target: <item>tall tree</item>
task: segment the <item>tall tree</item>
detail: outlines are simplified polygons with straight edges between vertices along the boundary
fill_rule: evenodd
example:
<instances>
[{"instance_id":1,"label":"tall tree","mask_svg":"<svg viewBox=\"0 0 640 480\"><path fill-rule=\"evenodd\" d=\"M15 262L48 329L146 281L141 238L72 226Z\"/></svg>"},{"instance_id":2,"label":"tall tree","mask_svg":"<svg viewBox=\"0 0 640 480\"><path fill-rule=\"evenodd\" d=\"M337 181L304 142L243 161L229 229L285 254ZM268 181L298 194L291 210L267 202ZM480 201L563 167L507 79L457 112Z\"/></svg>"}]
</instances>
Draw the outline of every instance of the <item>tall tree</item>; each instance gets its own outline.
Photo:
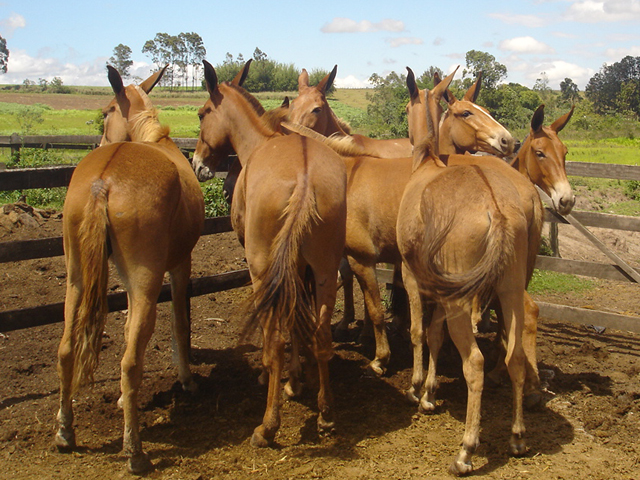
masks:
<instances>
[{"instance_id":1,"label":"tall tree","mask_svg":"<svg viewBox=\"0 0 640 480\"><path fill-rule=\"evenodd\" d=\"M113 52L113 56L109 58L109 64L116 68L120 74L124 78L130 78L130 73L129 71L134 62L131 59L132 52L131 48L123 44L119 44L119 45L115 47Z\"/></svg>"},{"instance_id":2,"label":"tall tree","mask_svg":"<svg viewBox=\"0 0 640 480\"><path fill-rule=\"evenodd\" d=\"M560 84L561 96L562 100L566 101L572 104L576 103L579 99L579 90L577 85L573 82L571 78L565 78Z\"/></svg>"},{"instance_id":3,"label":"tall tree","mask_svg":"<svg viewBox=\"0 0 640 480\"><path fill-rule=\"evenodd\" d=\"M629 101L634 102L633 93L636 89L633 83L640 82L640 57L625 56L622 60L611 65L605 64L589 81L585 89L586 96L593 102L594 110L598 113L605 113L608 111L629 111L624 101ZM630 110L639 115L640 111Z\"/></svg>"},{"instance_id":4,"label":"tall tree","mask_svg":"<svg viewBox=\"0 0 640 480\"><path fill-rule=\"evenodd\" d=\"M6 73L8 68L9 51L7 48L6 41L0 34L0 73Z\"/></svg>"},{"instance_id":5,"label":"tall tree","mask_svg":"<svg viewBox=\"0 0 640 480\"><path fill-rule=\"evenodd\" d=\"M206 56L206 50L201 36L194 32L190 32L188 33L180 33L179 37L181 38L186 50L186 66L191 68L192 87L195 87L199 77L202 61ZM188 75L185 79L185 87L187 84Z\"/></svg>"},{"instance_id":6,"label":"tall tree","mask_svg":"<svg viewBox=\"0 0 640 480\"><path fill-rule=\"evenodd\" d=\"M466 67L463 71L463 76L467 78L469 85L465 85L465 88L468 88L480 72L482 72L482 85L483 90L492 90L496 88L499 82L507 76L507 70L506 66L498 62L493 55L483 51L470 50L465 54Z\"/></svg>"}]
</instances>

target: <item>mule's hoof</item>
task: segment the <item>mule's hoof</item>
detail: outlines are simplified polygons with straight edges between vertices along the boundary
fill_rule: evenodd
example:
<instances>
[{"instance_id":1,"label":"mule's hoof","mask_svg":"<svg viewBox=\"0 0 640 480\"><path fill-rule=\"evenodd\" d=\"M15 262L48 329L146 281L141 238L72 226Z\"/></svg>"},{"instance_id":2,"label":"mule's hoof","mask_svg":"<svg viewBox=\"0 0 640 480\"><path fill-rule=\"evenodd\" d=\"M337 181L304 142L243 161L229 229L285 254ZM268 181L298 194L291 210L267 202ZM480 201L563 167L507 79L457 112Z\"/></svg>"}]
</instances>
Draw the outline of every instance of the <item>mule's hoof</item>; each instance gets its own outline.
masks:
<instances>
[{"instance_id":1,"label":"mule's hoof","mask_svg":"<svg viewBox=\"0 0 640 480\"><path fill-rule=\"evenodd\" d=\"M510 454L515 457L519 457L524 455L529 451L524 438L523 435L513 435L512 433L510 440Z\"/></svg>"},{"instance_id":2,"label":"mule's hoof","mask_svg":"<svg viewBox=\"0 0 640 480\"><path fill-rule=\"evenodd\" d=\"M405 393L405 395L409 402L416 405L419 404L420 400L418 396L416 395L416 391L414 387L410 387Z\"/></svg>"},{"instance_id":3,"label":"mule's hoof","mask_svg":"<svg viewBox=\"0 0 640 480\"><path fill-rule=\"evenodd\" d=\"M257 431L254 431L250 441L251 446L255 448L265 448L269 447L270 443L270 441L265 438L262 434Z\"/></svg>"},{"instance_id":4,"label":"mule's hoof","mask_svg":"<svg viewBox=\"0 0 640 480\"><path fill-rule=\"evenodd\" d=\"M128 470L131 474L138 475L145 473L153 469L153 465L149 458L147 454L143 452L132 456L128 460L127 466Z\"/></svg>"},{"instance_id":5,"label":"mule's hoof","mask_svg":"<svg viewBox=\"0 0 640 480\"><path fill-rule=\"evenodd\" d=\"M456 476L462 476L467 475L472 472L473 466L471 462L466 462L456 459L451 465L449 469L450 473Z\"/></svg>"},{"instance_id":6,"label":"mule's hoof","mask_svg":"<svg viewBox=\"0 0 640 480\"><path fill-rule=\"evenodd\" d=\"M523 403L525 409L530 410L534 410L540 407L542 403L542 394L539 392L534 392L524 396Z\"/></svg>"},{"instance_id":7,"label":"mule's hoof","mask_svg":"<svg viewBox=\"0 0 640 480\"><path fill-rule=\"evenodd\" d=\"M70 430L64 430L60 429L56 434L54 441L54 445L55 445L59 452L66 453L70 452L76 448L76 444L75 435L74 431Z\"/></svg>"},{"instance_id":8,"label":"mule's hoof","mask_svg":"<svg viewBox=\"0 0 640 480\"><path fill-rule=\"evenodd\" d=\"M434 402L430 400L425 397L423 397L420 401L420 410L425 413L431 413L435 411L436 410L436 406Z\"/></svg>"},{"instance_id":9,"label":"mule's hoof","mask_svg":"<svg viewBox=\"0 0 640 480\"><path fill-rule=\"evenodd\" d=\"M381 377L386 373L386 369L384 367L379 361L375 360L369 364L368 369L371 372L377 377Z\"/></svg>"},{"instance_id":10,"label":"mule's hoof","mask_svg":"<svg viewBox=\"0 0 640 480\"><path fill-rule=\"evenodd\" d=\"M349 332L348 328L336 328L333 334L333 338L335 342L343 343L350 342L351 340L351 336Z\"/></svg>"},{"instance_id":11,"label":"mule's hoof","mask_svg":"<svg viewBox=\"0 0 640 480\"><path fill-rule=\"evenodd\" d=\"M303 388L302 384L299 382L295 382L293 385L291 381L288 381L285 385L283 390L285 395L287 399L295 398L301 395Z\"/></svg>"},{"instance_id":12,"label":"mule's hoof","mask_svg":"<svg viewBox=\"0 0 640 480\"><path fill-rule=\"evenodd\" d=\"M317 421L317 426L318 432L320 436L329 436L335 433L335 422L326 420L319 414Z\"/></svg>"},{"instance_id":13,"label":"mule's hoof","mask_svg":"<svg viewBox=\"0 0 640 480\"><path fill-rule=\"evenodd\" d=\"M191 378L182 383L183 392L184 391L194 395L198 393L199 389L198 385L193 378Z\"/></svg>"}]
</instances>

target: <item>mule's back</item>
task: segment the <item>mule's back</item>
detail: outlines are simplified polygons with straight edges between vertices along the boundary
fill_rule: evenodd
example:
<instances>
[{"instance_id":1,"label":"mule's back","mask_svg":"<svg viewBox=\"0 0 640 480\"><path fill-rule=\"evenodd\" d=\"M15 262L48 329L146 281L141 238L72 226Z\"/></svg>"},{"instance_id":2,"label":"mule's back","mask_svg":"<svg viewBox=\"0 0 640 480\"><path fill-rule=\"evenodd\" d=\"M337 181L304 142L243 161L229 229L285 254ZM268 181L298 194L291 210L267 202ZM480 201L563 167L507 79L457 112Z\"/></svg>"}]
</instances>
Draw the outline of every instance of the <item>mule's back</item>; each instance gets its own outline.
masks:
<instances>
[{"instance_id":1,"label":"mule's back","mask_svg":"<svg viewBox=\"0 0 640 480\"><path fill-rule=\"evenodd\" d=\"M101 192L105 192L109 233L113 236L112 245L116 253L121 245L137 244L141 255L149 251L160 252L157 248L144 249L144 245L162 244L166 246L164 264L165 270L171 269L177 261L190 254L203 224L203 204L201 192L192 171L176 163L170 150L155 144L124 142L107 145L93 151L79 163L70 182L63 216L66 232L71 234L82 219L86 203ZM182 175L181 170L185 170L188 175Z\"/></svg>"}]
</instances>

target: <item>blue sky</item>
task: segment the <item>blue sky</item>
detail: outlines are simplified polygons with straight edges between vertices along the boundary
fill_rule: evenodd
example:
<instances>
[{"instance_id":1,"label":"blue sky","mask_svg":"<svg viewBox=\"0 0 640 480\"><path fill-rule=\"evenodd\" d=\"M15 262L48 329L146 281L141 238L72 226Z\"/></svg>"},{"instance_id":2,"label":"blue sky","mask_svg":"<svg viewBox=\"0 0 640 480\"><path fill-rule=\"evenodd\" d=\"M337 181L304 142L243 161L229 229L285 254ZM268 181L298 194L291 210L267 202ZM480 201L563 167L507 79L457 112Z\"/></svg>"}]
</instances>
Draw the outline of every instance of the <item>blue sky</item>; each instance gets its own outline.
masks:
<instances>
[{"instance_id":1,"label":"blue sky","mask_svg":"<svg viewBox=\"0 0 640 480\"><path fill-rule=\"evenodd\" d=\"M605 64L615 63L627 55L640 56L640 0L455 0L428 2L326 0L319 2L281 1L277 2L201 0L140 2L115 0L87 1L0 0L0 34L6 39L10 55L7 74L0 75L0 83L21 84L26 78L35 81L60 77L65 85L108 85L104 65L120 42L132 48L133 74L146 78L152 66L151 59L140 52L144 44L159 32L176 35L182 32L196 32L203 38L208 60L214 65L222 62L227 52L250 59L256 46L274 60L310 70L317 68L328 70L338 64L337 87L363 87L372 73L405 72L408 65L418 74L433 65L447 72L456 65L465 66L465 53L471 49L490 53L509 70L506 82L518 82L531 88L544 71L552 88L558 88L561 81L569 77L583 90L589 79Z\"/></svg>"}]
</instances>

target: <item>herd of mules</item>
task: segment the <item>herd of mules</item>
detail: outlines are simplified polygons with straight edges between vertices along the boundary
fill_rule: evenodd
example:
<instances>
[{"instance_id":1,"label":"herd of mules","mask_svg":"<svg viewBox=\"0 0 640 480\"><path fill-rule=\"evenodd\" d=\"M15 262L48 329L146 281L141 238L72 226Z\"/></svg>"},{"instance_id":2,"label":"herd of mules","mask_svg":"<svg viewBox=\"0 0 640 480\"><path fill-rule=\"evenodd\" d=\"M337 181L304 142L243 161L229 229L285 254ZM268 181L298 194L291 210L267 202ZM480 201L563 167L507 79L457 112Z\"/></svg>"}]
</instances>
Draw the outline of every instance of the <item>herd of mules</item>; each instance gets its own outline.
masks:
<instances>
[{"instance_id":1,"label":"herd of mules","mask_svg":"<svg viewBox=\"0 0 640 480\"><path fill-rule=\"evenodd\" d=\"M523 406L540 400L535 344L538 308L526 291L539 245L544 213L536 186L548 193L558 213L569 213L575 201L564 169L567 150L557 136L574 110L544 127L544 105L533 113L530 132L517 151L512 135L475 102L480 89L480 77L459 101L448 88L456 72L436 81L433 90L419 90L412 70L407 70L409 139L377 140L354 134L330 109L325 94L336 76L336 68L313 87L305 70L300 74L298 97L269 112L242 87L251 62L230 82L219 83L214 68L205 60L204 71L209 98L198 113L201 133L191 162L177 149L147 96L163 75L164 68L137 86L124 86L118 71L109 66L108 77L116 97L103 111L105 119L102 144L79 163L70 182L62 218L67 280L64 333L59 348L60 405L55 443L61 452L75 449L72 400L82 385L93 380L107 311L107 261L111 257L126 287L129 305L125 330L126 349L121 362L121 396L117 404L124 410L123 446L131 473L142 473L154 467L141 446L138 416L138 393L141 386L145 350L156 323L156 304L165 272L170 274L173 304L172 331L177 352L179 379L186 391L197 391L189 366L189 328L186 293L191 267L191 252L199 237L204 222L204 202L199 182L211 179L220 161L235 153L238 157L228 184L233 228L244 248L252 281L254 306L243 335L261 330L263 346L261 382L269 384L264 418L251 437L253 447L268 447L279 430L285 343L291 342L291 357L285 394L294 398L302 389L301 355L313 366L318 386L318 431L327 434L335 429L334 403L329 374L333 338L354 319L347 272L355 276L363 292L366 312L375 336L376 352L369 368L378 375L384 375L390 352L376 271L377 263L393 264L407 291L414 365L407 397L425 411L435 410L437 356L444 338L444 324L461 356L468 393L466 425L461 448L449 470L458 476L472 472L471 457L478 445L484 360L473 335L479 320L489 308L496 310L502 359L488 376L498 382L506 369L512 383L513 401L510 453L520 456L526 452ZM345 316L332 334L331 324L339 278L345 287ZM424 375L423 345L428 343L429 365Z\"/></svg>"}]
</instances>

